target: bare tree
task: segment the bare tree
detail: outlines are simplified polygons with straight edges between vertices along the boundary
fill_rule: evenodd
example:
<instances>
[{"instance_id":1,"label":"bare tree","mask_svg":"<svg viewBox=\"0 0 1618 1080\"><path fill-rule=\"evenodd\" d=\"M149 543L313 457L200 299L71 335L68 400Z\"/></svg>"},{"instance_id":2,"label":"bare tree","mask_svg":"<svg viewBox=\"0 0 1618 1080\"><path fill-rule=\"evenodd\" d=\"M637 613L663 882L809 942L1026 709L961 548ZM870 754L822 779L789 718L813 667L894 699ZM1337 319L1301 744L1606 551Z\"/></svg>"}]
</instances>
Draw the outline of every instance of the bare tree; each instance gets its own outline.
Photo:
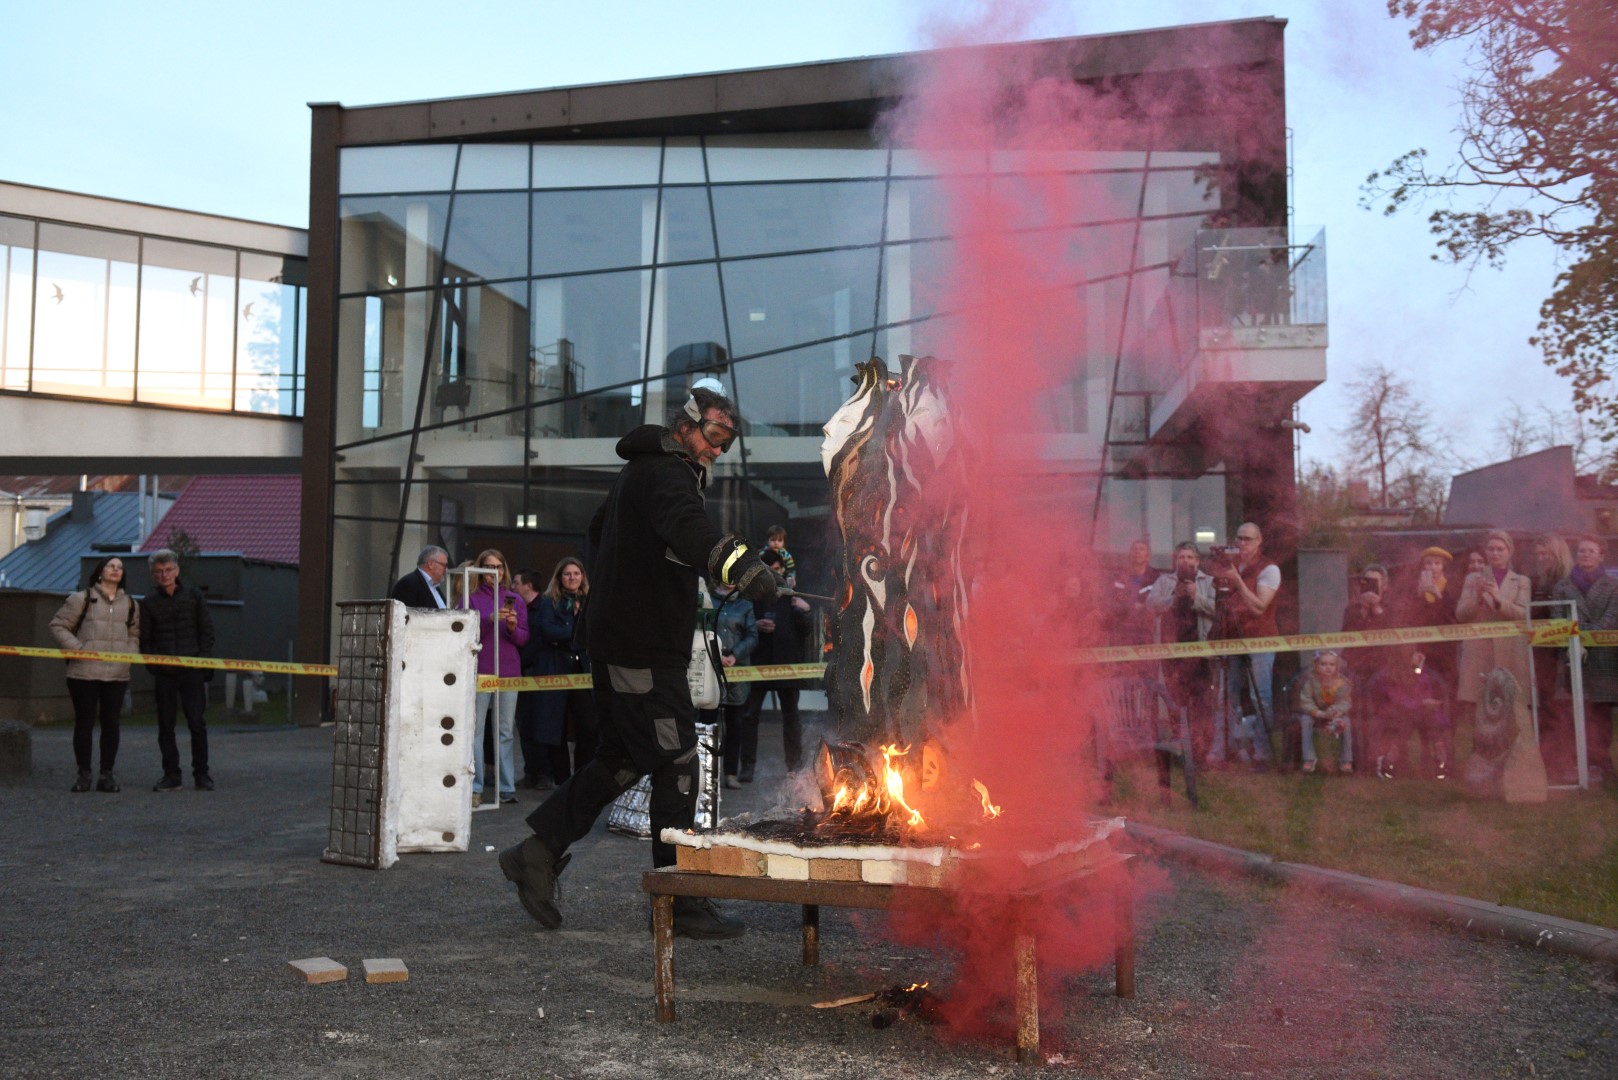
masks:
<instances>
[{"instance_id":1,"label":"bare tree","mask_svg":"<svg viewBox=\"0 0 1618 1080\"><path fill-rule=\"evenodd\" d=\"M1593 426L1578 410L1558 410L1542 404L1532 412L1515 401L1497 420L1494 429L1498 453L1504 460L1557 446L1570 446L1576 472L1580 474L1601 474L1610 468L1613 456L1593 430Z\"/></svg>"},{"instance_id":2,"label":"bare tree","mask_svg":"<svg viewBox=\"0 0 1618 1080\"><path fill-rule=\"evenodd\" d=\"M1443 440L1436 432L1426 407L1411 389L1407 381L1378 361L1368 366L1346 386L1350 394L1350 424L1339 432L1347 439L1350 469L1366 474L1372 482L1380 508L1390 507L1390 497L1407 477L1434 470L1443 457Z\"/></svg>"},{"instance_id":3,"label":"bare tree","mask_svg":"<svg viewBox=\"0 0 1618 1080\"><path fill-rule=\"evenodd\" d=\"M1618 437L1618 253L1618 23L1611 0L1386 0L1389 14L1412 21L1411 40L1418 51L1453 43L1465 47L1469 73L1460 86L1459 146L1450 165L1430 169L1425 149L1412 150L1366 180L1361 205L1380 205L1389 214L1433 196L1477 196L1479 206L1433 210L1428 220L1442 259L1468 265L1500 265L1509 246L1524 238L1548 238L1567 259L1552 294L1542 303L1536 343L1549 366L1571 379L1576 409L1593 414L1603 440Z\"/></svg>"}]
</instances>

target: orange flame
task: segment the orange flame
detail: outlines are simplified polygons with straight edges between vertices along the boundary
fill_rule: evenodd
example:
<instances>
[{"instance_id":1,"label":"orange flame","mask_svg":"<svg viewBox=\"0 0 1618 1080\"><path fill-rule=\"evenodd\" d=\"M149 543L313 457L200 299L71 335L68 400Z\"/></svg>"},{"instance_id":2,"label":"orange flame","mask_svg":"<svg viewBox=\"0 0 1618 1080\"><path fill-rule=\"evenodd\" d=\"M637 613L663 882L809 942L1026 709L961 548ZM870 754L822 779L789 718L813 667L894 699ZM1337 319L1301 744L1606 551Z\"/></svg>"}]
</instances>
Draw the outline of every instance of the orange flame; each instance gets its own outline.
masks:
<instances>
[{"instance_id":1,"label":"orange flame","mask_svg":"<svg viewBox=\"0 0 1618 1080\"><path fill-rule=\"evenodd\" d=\"M925 823L921 814L907 804L904 798L904 783L902 775L893 765L892 758L908 755L909 746L902 749L892 744L883 747L885 781L887 794L892 804L905 811L910 815L908 824L913 827L923 827ZM886 809L879 805L879 810Z\"/></svg>"},{"instance_id":2,"label":"orange flame","mask_svg":"<svg viewBox=\"0 0 1618 1080\"><path fill-rule=\"evenodd\" d=\"M978 794L982 802L984 816L989 819L998 818L1001 814L1003 809L991 802L987 787L979 781L974 779L973 788Z\"/></svg>"}]
</instances>

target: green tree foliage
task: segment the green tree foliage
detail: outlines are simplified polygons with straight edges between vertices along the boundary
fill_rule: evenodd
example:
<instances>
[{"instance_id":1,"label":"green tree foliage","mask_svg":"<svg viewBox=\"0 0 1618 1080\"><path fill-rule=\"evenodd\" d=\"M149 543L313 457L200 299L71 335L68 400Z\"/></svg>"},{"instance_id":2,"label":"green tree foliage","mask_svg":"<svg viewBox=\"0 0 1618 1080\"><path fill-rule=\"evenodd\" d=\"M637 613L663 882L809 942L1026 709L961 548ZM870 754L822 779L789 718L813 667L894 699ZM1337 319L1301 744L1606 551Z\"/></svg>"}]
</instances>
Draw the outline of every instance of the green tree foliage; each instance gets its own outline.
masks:
<instances>
[{"instance_id":1,"label":"green tree foliage","mask_svg":"<svg viewBox=\"0 0 1618 1080\"><path fill-rule=\"evenodd\" d=\"M1571 380L1576 408L1594 416L1603 440L1618 437L1618 248L1618 14L1611 0L1386 0L1390 16L1414 22L1409 36L1418 51L1453 44L1466 49L1468 74L1460 88L1460 142L1452 161L1441 169L1430 167L1426 150L1412 150L1366 180L1362 205L1380 204L1389 215L1432 196L1476 198L1473 206L1436 208L1428 218L1440 251L1433 258L1469 265L1501 263L1509 246L1526 238L1545 238L1560 248L1565 264L1544 304L1536 337L1547 364Z\"/></svg>"}]
</instances>

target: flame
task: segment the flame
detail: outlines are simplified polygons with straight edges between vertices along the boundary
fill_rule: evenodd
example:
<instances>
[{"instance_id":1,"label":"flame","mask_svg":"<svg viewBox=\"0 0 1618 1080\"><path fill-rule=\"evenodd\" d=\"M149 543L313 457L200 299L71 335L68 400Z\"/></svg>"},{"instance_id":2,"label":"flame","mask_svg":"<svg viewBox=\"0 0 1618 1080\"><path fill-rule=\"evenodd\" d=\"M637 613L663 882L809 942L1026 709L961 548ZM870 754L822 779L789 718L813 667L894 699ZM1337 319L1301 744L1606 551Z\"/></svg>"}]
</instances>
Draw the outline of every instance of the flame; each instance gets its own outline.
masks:
<instances>
[{"instance_id":1,"label":"flame","mask_svg":"<svg viewBox=\"0 0 1618 1080\"><path fill-rule=\"evenodd\" d=\"M902 749L892 743L881 748L884 761L884 767L886 791L892 805L905 811L910 815L908 824L913 827L923 827L925 823L921 814L905 802L903 776L893 765L892 758L908 755L910 747L906 746Z\"/></svg>"},{"instance_id":2,"label":"flame","mask_svg":"<svg viewBox=\"0 0 1618 1080\"><path fill-rule=\"evenodd\" d=\"M992 803L987 787L982 783L974 779L973 788L978 794L982 802L984 816L989 819L1000 817L1002 811L1001 807Z\"/></svg>"},{"instance_id":3,"label":"flame","mask_svg":"<svg viewBox=\"0 0 1618 1080\"><path fill-rule=\"evenodd\" d=\"M906 993L912 993L929 987L931 981L926 981L919 983L913 983L904 989Z\"/></svg>"}]
</instances>

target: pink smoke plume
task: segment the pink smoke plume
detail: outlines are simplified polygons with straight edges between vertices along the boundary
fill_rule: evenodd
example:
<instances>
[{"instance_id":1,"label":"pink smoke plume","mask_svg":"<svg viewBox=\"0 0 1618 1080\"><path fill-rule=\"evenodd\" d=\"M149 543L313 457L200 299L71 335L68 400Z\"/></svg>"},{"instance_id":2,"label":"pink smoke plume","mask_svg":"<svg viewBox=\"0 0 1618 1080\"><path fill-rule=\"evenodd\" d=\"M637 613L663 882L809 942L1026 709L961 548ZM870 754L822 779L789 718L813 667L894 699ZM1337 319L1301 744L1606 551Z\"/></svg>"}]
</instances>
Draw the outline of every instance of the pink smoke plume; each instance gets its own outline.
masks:
<instances>
[{"instance_id":1,"label":"pink smoke plume","mask_svg":"<svg viewBox=\"0 0 1618 1080\"><path fill-rule=\"evenodd\" d=\"M917 269L918 307L951 313L918 337L947 364L951 406L965 449L968 514L966 566L973 593L964 633L970 653L975 716L949 735L950 755L964 757L1006 813L979 834L999 888L1024 886L1032 873L1021 856L1085 834L1099 797L1087 695L1099 673L1071 663L1072 650L1101 642L1105 613L1093 544L1098 478L1053 468L1053 415L1092 355L1106 358L1108 380L1123 346L1117 314L1095 318L1137 285L1117 274L1101 305L1079 283L1095 279L1094 266L1138 266L1143 182L1136 171L1137 198L1099 200L1096 186L1063 174L1075 151L1144 153L1165 144L1168 122L1193 94L1209 92L1216 75L1193 88L1143 80L1129 87L1075 81L1062 49L973 47L976 42L1014 38L1033 21L1033 5L993 5L983 20L939 32L939 50L920 59L908 95L885 119L882 131L891 145L917 153L920 171L936 174L949 236L947 263ZM908 912L894 920L901 936L944 943L960 955L946 1014L955 1033L982 1034L1007 1024L1015 925L998 901L963 892L948 899L948 909ZM1042 984L1054 989L1070 974L1100 967L1112 957L1112 910L1092 900L1067 900L1026 913L1039 935ZM1280 110L1273 89L1220 75L1232 125L1253 124L1256 138L1271 136ZM1041 995L1049 1014L1067 995ZM995 168L1016 164L1021 177L997 176ZM1116 216L1119 225L1083 227Z\"/></svg>"}]
</instances>

